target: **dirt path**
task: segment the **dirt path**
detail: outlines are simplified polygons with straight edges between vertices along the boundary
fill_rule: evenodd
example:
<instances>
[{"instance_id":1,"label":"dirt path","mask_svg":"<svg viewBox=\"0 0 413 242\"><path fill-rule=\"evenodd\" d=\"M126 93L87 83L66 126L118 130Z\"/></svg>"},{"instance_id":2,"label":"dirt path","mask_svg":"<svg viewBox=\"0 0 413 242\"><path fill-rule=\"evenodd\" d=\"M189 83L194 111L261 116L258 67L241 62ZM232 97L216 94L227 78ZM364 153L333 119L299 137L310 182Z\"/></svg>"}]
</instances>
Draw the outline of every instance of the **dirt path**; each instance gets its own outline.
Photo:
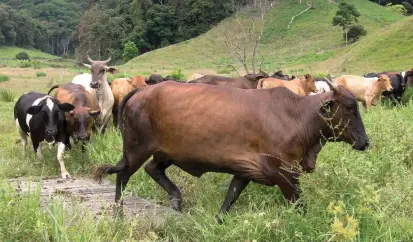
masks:
<instances>
[{"instance_id":1,"label":"dirt path","mask_svg":"<svg viewBox=\"0 0 413 242\"><path fill-rule=\"evenodd\" d=\"M21 194L28 194L28 192L35 192L37 187L41 187L40 195L42 208L48 207L52 198L58 198L64 202L66 208L70 209L74 205L88 210L97 217L103 214L108 214L113 215L115 186L108 181L99 184L93 180L83 178L74 180L56 179L33 177L29 179L22 177L23 178L11 179L9 181L14 188ZM169 208L158 205L146 200L126 193L124 200L124 212L127 218L136 216L149 217L154 218L155 222L160 223L164 221L165 217L169 214L175 213Z\"/></svg>"}]
</instances>

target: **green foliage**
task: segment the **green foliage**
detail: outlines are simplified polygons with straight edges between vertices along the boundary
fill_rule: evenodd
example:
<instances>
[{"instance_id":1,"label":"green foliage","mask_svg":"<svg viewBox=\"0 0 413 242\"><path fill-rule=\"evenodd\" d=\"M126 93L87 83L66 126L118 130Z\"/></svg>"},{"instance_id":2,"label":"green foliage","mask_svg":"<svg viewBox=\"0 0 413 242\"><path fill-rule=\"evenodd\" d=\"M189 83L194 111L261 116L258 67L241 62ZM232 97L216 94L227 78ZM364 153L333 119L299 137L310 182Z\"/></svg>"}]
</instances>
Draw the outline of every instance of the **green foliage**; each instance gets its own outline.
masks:
<instances>
[{"instance_id":1,"label":"green foliage","mask_svg":"<svg viewBox=\"0 0 413 242\"><path fill-rule=\"evenodd\" d=\"M221 67L217 69L217 73L220 74L230 74L233 70L230 65L225 65L227 66L221 66Z\"/></svg>"},{"instance_id":2,"label":"green foliage","mask_svg":"<svg viewBox=\"0 0 413 242\"><path fill-rule=\"evenodd\" d=\"M351 42L355 42L360 39L361 36L365 36L367 33L363 26L359 25L351 25L349 29L347 35L348 40ZM346 38L345 34L343 35L344 39Z\"/></svg>"},{"instance_id":3,"label":"green foliage","mask_svg":"<svg viewBox=\"0 0 413 242\"><path fill-rule=\"evenodd\" d=\"M9 79L10 79L8 75L5 75L1 74L0 77L0 83L3 82L9 81Z\"/></svg>"},{"instance_id":4,"label":"green foliage","mask_svg":"<svg viewBox=\"0 0 413 242\"><path fill-rule=\"evenodd\" d=\"M125 44L123 54L123 60L126 62L132 59L137 56L138 56L139 52L138 48L137 48L135 43L131 41L129 41Z\"/></svg>"},{"instance_id":5,"label":"green foliage","mask_svg":"<svg viewBox=\"0 0 413 242\"><path fill-rule=\"evenodd\" d=\"M13 102L15 98L15 94L9 90L5 89L0 89L0 100L4 102Z\"/></svg>"},{"instance_id":6,"label":"green foliage","mask_svg":"<svg viewBox=\"0 0 413 242\"><path fill-rule=\"evenodd\" d=\"M402 2L401 4L403 5L406 10L406 12L408 15L412 15L413 13L413 5L412 7L413 2L412 0L412 3L406 2Z\"/></svg>"},{"instance_id":7,"label":"green foliage","mask_svg":"<svg viewBox=\"0 0 413 242\"><path fill-rule=\"evenodd\" d=\"M402 15L408 15L407 10L404 6L405 5L398 4L394 4L390 3L385 6L389 9L390 9L390 10Z\"/></svg>"},{"instance_id":8,"label":"green foliage","mask_svg":"<svg viewBox=\"0 0 413 242\"><path fill-rule=\"evenodd\" d=\"M15 56L17 60L30 60L29 55L25 52L19 52L19 53L15 55L17 56Z\"/></svg>"},{"instance_id":9,"label":"green foliage","mask_svg":"<svg viewBox=\"0 0 413 242\"><path fill-rule=\"evenodd\" d=\"M41 67L41 62L39 61L34 60L30 62L32 63L31 64L34 69L40 69Z\"/></svg>"},{"instance_id":10,"label":"green foliage","mask_svg":"<svg viewBox=\"0 0 413 242\"><path fill-rule=\"evenodd\" d=\"M44 77L48 75L44 72L37 72L36 75L38 77Z\"/></svg>"},{"instance_id":11,"label":"green foliage","mask_svg":"<svg viewBox=\"0 0 413 242\"><path fill-rule=\"evenodd\" d=\"M186 80L186 78L184 74L183 73L183 68L177 68L173 70L171 74L172 79L180 81Z\"/></svg>"},{"instance_id":12,"label":"green foliage","mask_svg":"<svg viewBox=\"0 0 413 242\"><path fill-rule=\"evenodd\" d=\"M31 66L31 61L29 60L17 60L17 66L20 68L27 68Z\"/></svg>"}]
</instances>

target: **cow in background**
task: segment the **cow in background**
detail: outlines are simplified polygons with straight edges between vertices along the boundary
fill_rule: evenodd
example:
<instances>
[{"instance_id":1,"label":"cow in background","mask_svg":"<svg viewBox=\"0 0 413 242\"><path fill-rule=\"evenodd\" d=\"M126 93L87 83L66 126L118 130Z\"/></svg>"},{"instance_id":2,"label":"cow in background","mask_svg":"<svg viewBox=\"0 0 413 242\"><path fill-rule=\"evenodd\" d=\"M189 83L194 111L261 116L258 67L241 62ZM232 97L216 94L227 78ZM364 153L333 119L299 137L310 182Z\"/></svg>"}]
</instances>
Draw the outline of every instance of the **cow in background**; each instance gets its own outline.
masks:
<instances>
[{"instance_id":1,"label":"cow in background","mask_svg":"<svg viewBox=\"0 0 413 242\"><path fill-rule=\"evenodd\" d=\"M265 89L277 87L285 87L296 94L302 96L306 96L313 92L317 93L317 89L315 85L315 81L311 75L307 74L302 77L298 78L296 78L290 81L282 80L270 77L271 78L261 79L259 82L257 88L260 89Z\"/></svg>"},{"instance_id":2,"label":"cow in background","mask_svg":"<svg viewBox=\"0 0 413 242\"><path fill-rule=\"evenodd\" d=\"M282 71L280 70L276 72L270 77L283 80L292 80L296 78L295 76L291 76L291 77L287 75L284 75Z\"/></svg>"},{"instance_id":3,"label":"cow in background","mask_svg":"<svg viewBox=\"0 0 413 242\"><path fill-rule=\"evenodd\" d=\"M225 77L221 76L210 75L206 75L202 77L195 80L190 81L187 83L199 83L212 85L216 85L233 87L243 89L256 89L257 87L258 81L263 78L268 77L268 75L261 73L257 74L248 74L244 76L236 78Z\"/></svg>"},{"instance_id":4,"label":"cow in background","mask_svg":"<svg viewBox=\"0 0 413 242\"><path fill-rule=\"evenodd\" d=\"M111 57L105 61L94 61L87 54L87 60L92 64L83 64L91 70L91 74L86 73L78 75L73 78L72 83L79 84L83 86L86 90L90 92L95 99L99 107L100 107L101 113L97 119L100 126L98 132L103 134L107 126L109 121L112 116L112 110L114 103L114 99L112 91L109 84L107 80L107 73L115 74L119 71L116 68L107 66L111 59Z\"/></svg>"},{"instance_id":5,"label":"cow in background","mask_svg":"<svg viewBox=\"0 0 413 242\"><path fill-rule=\"evenodd\" d=\"M383 97L385 97L391 100L394 104L398 104L401 102L401 98L406 88L407 83L408 79L408 73L407 71L404 71L400 72L391 72L373 73L369 73L364 76L369 78L373 77L377 77L377 78L381 75L387 75L390 79L391 85L393 89L392 91L388 91L386 90L382 93Z\"/></svg>"},{"instance_id":6,"label":"cow in background","mask_svg":"<svg viewBox=\"0 0 413 242\"><path fill-rule=\"evenodd\" d=\"M86 142L90 140L92 132L94 121L100 114L100 108L96 103L95 99L82 85L71 83L66 83L68 84L56 85L51 88L48 93L49 95L56 88L55 95L56 99L63 103L68 103L72 104L75 108L68 113L66 113L66 129L69 135L73 140L76 144L78 141L82 142L82 151L85 152ZM69 144L68 144L70 149L70 142Z\"/></svg>"},{"instance_id":7,"label":"cow in background","mask_svg":"<svg viewBox=\"0 0 413 242\"><path fill-rule=\"evenodd\" d=\"M332 90L330 85L329 84L328 80L325 78L315 78L315 84L317 91L318 92L311 92L310 95L314 95L323 93L328 92Z\"/></svg>"},{"instance_id":8,"label":"cow in background","mask_svg":"<svg viewBox=\"0 0 413 242\"><path fill-rule=\"evenodd\" d=\"M379 102L381 98L382 93L387 90L388 91L392 91L392 86L390 80L388 76L382 74L377 77L368 78L359 76L349 75L344 75L336 79L335 83L344 87L350 91L357 99L358 101L362 102L364 108L367 112L372 106L376 106Z\"/></svg>"},{"instance_id":9,"label":"cow in background","mask_svg":"<svg viewBox=\"0 0 413 242\"><path fill-rule=\"evenodd\" d=\"M133 76L129 78L118 78L112 81L111 88L114 98L114 103L112 111L113 117L113 124L116 128L118 125L118 109L121 102L124 96L134 89L149 86L146 82L145 77L141 76Z\"/></svg>"},{"instance_id":10,"label":"cow in background","mask_svg":"<svg viewBox=\"0 0 413 242\"><path fill-rule=\"evenodd\" d=\"M14 117L16 125L20 135L23 148L23 155L26 152L27 138L30 135L34 151L39 159L44 159L41 150L40 142L46 141L50 145L57 143L57 159L60 165L61 175L62 178L71 178L65 167L63 157L66 146L70 143L66 130L66 126L65 113L72 111L75 107L71 104L67 103L61 103L55 98L45 94L32 91L21 96L16 103L14 107Z\"/></svg>"}]
</instances>

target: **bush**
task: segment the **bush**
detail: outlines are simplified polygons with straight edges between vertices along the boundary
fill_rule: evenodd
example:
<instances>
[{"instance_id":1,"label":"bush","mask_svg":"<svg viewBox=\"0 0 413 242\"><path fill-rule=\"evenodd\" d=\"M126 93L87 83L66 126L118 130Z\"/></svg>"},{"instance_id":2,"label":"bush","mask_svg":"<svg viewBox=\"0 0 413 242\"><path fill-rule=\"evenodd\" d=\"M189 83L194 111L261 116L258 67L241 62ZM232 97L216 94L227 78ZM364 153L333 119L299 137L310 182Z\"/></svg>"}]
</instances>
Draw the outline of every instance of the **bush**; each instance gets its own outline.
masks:
<instances>
[{"instance_id":1,"label":"bush","mask_svg":"<svg viewBox=\"0 0 413 242\"><path fill-rule=\"evenodd\" d=\"M36 75L38 77L44 77L48 75L44 72L37 72Z\"/></svg>"},{"instance_id":2,"label":"bush","mask_svg":"<svg viewBox=\"0 0 413 242\"><path fill-rule=\"evenodd\" d=\"M125 44L123 54L122 56L124 61L126 62L132 59L137 56L138 56L139 52L137 47L135 43L131 41L129 41Z\"/></svg>"},{"instance_id":3,"label":"bush","mask_svg":"<svg viewBox=\"0 0 413 242\"><path fill-rule=\"evenodd\" d=\"M367 33L363 26L359 25L354 25L352 26L351 26L348 32L348 34L347 36L349 41L354 42L358 40L361 36L365 36ZM345 39L345 34L344 37Z\"/></svg>"},{"instance_id":4,"label":"bush","mask_svg":"<svg viewBox=\"0 0 413 242\"><path fill-rule=\"evenodd\" d=\"M412 15L413 13L413 7L410 3L406 2L402 2L402 4L406 10L408 15Z\"/></svg>"},{"instance_id":5,"label":"bush","mask_svg":"<svg viewBox=\"0 0 413 242\"><path fill-rule=\"evenodd\" d=\"M21 52L17 54L16 54L15 58L18 60L30 60L29 55L25 52Z\"/></svg>"},{"instance_id":6,"label":"bush","mask_svg":"<svg viewBox=\"0 0 413 242\"><path fill-rule=\"evenodd\" d=\"M5 75L0 75L0 82L4 82L9 81L9 76Z\"/></svg>"},{"instance_id":7,"label":"bush","mask_svg":"<svg viewBox=\"0 0 413 242\"><path fill-rule=\"evenodd\" d=\"M390 3L385 6L392 11L403 15L407 15L408 11L407 10L404 6L405 5L398 4L394 4Z\"/></svg>"},{"instance_id":8,"label":"bush","mask_svg":"<svg viewBox=\"0 0 413 242\"><path fill-rule=\"evenodd\" d=\"M227 65L228 66L224 66L217 69L217 73L220 74L229 74L231 73L233 69L232 70L231 66Z\"/></svg>"},{"instance_id":9,"label":"bush","mask_svg":"<svg viewBox=\"0 0 413 242\"><path fill-rule=\"evenodd\" d=\"M13 93L9 90L4 89L0 89L0 100L2 100L4 102L13 102L15 98L15 94Z\"/></svg>"},{"instance_id":10,"label":"bush","mask_svg":"<svg viewBox=\"0 0 413 242\"><path fill-rule=\"evenodd\" d=\"M172 79L179 81L185 80L186 78L184 74L183 73L183 68L176 68L178 69L174 69L171 74Z\"/></svg>"},{"instance_id":11,"label":"bush","mask_svg":"<svg viewBox=\"0 0 413 242\"><path fill-rule=\"evenodd\" d=\"M29 60L17 60L17 66L20 68L26 68L31 66L31 61Z\"/></svg>"},{"instance_id":12,"label":"bush","mask_svg":"<svg viewBox=\"0 0 413 242\"><path fill-rule=\"evenodd\" d=\"M40 69L41 67L41 63L38 61L32 61L32 63L31 64L34 69Z\"/></svg>"}]
</instances>

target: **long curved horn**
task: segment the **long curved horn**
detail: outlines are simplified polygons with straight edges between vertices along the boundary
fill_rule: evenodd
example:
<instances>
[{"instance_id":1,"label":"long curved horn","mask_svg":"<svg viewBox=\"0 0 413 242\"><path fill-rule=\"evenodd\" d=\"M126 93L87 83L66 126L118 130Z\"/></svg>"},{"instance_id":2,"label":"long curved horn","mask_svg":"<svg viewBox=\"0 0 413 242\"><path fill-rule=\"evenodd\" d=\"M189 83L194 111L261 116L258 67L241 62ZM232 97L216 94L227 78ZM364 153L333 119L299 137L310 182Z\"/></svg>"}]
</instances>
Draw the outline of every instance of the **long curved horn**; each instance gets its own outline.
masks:
<instances>
[{"instance_id":1,"label":"long curved horn","mask_svg":"<svg viewBox=\"0 0 413 242\"><path fill-rule=\"evenodd\" d=\"M324 77L324 78L326 82L329 86L331 89L332 90L336 90L336 91L338 90L338 86L334 83L333 84L332 79L329 73L327 77Z\"/></svg>"},{"instance_id":2,"label":"long curved horn","mask_svg":"<svg viewBox=\"0 0 413 242\"><path fill-rule=\"evenodd\" d=\"M90 57L89 55L90 49L89 49L86 54L87 60L92 63L93 61Z\"/></svg>"},{"instance_id":3,"label":"long curved horn","mask_svg":"<svg viewBox=\"0 0 413 242\"><path fill-rule=\"evenodd\" d=\"M109 56L109 58L105 61L103 62L108 63L111 61L111 56Z\"/></svg>"}]
</instances>

